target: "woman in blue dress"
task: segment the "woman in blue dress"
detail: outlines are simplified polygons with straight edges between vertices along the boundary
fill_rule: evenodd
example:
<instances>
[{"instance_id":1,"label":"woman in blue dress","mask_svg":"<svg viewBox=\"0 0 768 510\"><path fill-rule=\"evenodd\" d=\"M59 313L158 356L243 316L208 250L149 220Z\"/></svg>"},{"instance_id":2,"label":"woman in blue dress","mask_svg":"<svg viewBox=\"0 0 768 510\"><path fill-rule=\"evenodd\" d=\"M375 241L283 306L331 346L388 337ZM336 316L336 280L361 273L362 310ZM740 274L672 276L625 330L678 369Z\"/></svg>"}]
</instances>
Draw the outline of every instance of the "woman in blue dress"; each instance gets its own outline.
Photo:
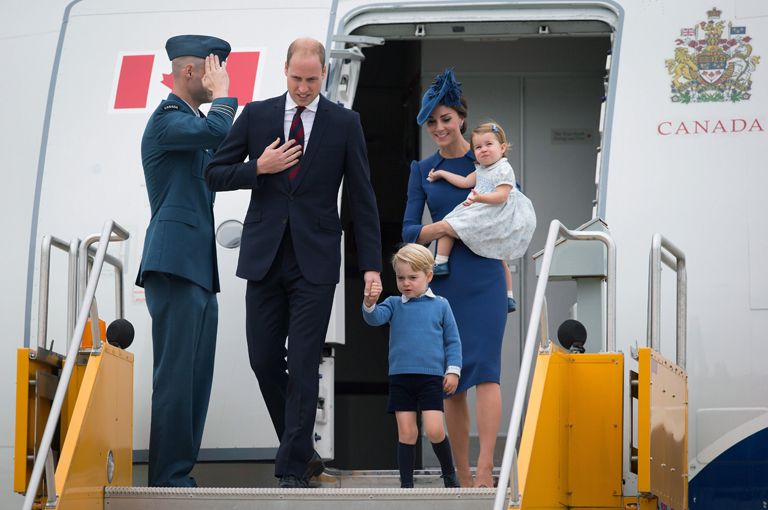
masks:
<instances>
[{"instance_id":1,"label":"woman in blue dress","mask_svg":"<svg viewBox=\"0 0 768 510\"><path fill-rule=\"evenodd\" d=\"M493 455L500 422L502 405L500 388L501 348L508 310L506 283L502 261L479 257L456 238L451 255L451 271L449 275L434 279L431 286L435 293L446 298L452 306L462 342L463 366L456 393L445 398L445 419L462 487L492 487ZM444 235L457 236L451 229L432 224L422 225L424 205L428 206L433 222L437 222L467 198L467 190L453 186L444 179L433 182L426 180L431 169L442 170L466 176L475 170L475 159L469 143L461 136L466 130L467 104L450 69L437 78L423 98L422 109L417 118L419 124L427 123L428 132L438 146L438 152L420 162L412 162L402 236L405 242L426 245ZM477 397L476 412L480 449L474 481L470 470L468 453L470 422L466 391L476 386Z\"/></svg>"}]
</instances>

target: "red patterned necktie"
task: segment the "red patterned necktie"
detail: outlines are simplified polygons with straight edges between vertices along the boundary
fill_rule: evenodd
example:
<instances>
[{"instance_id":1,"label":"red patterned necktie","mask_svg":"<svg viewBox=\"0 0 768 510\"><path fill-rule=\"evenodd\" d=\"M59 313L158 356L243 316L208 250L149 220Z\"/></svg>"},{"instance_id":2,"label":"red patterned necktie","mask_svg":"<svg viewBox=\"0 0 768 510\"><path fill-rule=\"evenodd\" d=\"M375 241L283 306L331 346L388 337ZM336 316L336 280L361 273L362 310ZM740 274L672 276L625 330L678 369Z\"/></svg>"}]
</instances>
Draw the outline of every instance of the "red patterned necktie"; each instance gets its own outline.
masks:
<instances>
[{"instance_id":1,"label":"red patterned necktie","mask_svg":"<svg viewBox=\"0 0 768 510\"><path fill-rule=\"evenodd\" d=\"M307 108L302 106L297 106L297 110L292 120L289 132L289 139L292 139L296 141L296 145L302 146L302 155L304 150L304 130L301 118L301 113ZM301 163L301 156L299 156L298 161L291 169L288 176L289 177L289 181L294 179L298 174Z\"/></svg>"}]
</instances>

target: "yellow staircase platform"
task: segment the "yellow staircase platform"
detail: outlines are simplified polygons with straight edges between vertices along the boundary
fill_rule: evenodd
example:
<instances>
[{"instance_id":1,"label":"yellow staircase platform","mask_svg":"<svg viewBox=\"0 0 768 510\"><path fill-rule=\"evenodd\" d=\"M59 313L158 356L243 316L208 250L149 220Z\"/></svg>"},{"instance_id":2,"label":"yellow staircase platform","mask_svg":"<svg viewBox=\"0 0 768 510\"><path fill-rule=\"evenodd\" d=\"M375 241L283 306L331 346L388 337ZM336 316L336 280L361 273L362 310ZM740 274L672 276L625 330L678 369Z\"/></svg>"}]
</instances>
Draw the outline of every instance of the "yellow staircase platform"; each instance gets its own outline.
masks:
<instances>
[{"instance_id":1,"label":"yellow staircase platform","mask_svg":"<svg viewBox=\"0 0 768 510\"><path fill-rule=\"evenodd\" d=\"M132 480L133 354L105 343L100 354L78 356L78 364L71 379L59 424L59 442L52 447L57 464L55 474L56 497L49 498L43 483L38 491L38 507L79 510L104 508L104 488L111 486L131 486ZM17 392L14 491L25 492L31 474L34 456L47 454L36 451L51 405L58 380L58 367L39 359L35 350L19 349L17 355ZM55 501L55 507L45 504Z\"/></svg>"},{"instance_id":2,"label":"yellow staircase platform","mask_svg":"<svg viewBox=\"0 0 768 510\"><path fill-rule=\"evenodd\" d=\"M541 352L538 356L530 394L518 463L522 496L521 509L604 508L624 508L622 493L623 393L624 356L620 353L573 354L551 343L548 352Z\"/></svg>"}]
</instances>

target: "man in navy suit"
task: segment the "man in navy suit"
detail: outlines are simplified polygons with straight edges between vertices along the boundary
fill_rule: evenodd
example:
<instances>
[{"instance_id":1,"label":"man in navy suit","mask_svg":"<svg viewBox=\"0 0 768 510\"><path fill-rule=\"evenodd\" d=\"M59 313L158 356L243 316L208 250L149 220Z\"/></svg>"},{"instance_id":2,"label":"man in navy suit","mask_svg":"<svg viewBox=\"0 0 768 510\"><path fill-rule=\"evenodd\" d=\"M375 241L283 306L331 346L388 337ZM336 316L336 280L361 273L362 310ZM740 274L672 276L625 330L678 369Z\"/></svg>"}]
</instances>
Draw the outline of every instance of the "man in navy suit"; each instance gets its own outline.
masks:
<instances>
[{"instance_id":1,"label":"man in navy suit","mask_svg":"<svg viewBox=\"0 0 768 510\"><path fill-rule=\"evenodd\" d=\"M146 232L141 265L136 284L145 288L146 303L152 319L153 354L153 387L149 453L148 486L173 487L195 487L196 483L189 475L196 461L202 438L212 384L218 315L217 294L219 290L213 214L214 194L207 189L203 174L213 152L224 139L233 124L238 99L228 97L229 80L225 61L230 52L230 44L218 38L193 35L171 37L165 47L172 62L173 91L151 114L142 139L141 153L152 217ZM207 118L197 109L201 104L212 102Z\"/></svg>"},{"instance_id":2,"label":"man in navy suit","mask_svg":"<svg viewBox=\"0 0 768 510\"><path fill-rule=\"evenodd\" d=\"M367 292L374 281L380 283L381 259L380 229L376 201L370 180L366 146L358 114L332 103L319 94L326 73L324 48L318 41L300 38L290 45L285 66L288 92L282 96L247 104L205 172L206 182L212 191L251 189L251 201L244 222L237 276L248 280L246 294L246 332L251 366L257 378L280 443L274 470L282 488L307 487L309 478L322 473L323 465L314 449L312 433L316 415L319 365L340 270L342 233L337 204L338 192L343 177L348 190L360 268L363 273Z\"/></svg>"}]
</instances>

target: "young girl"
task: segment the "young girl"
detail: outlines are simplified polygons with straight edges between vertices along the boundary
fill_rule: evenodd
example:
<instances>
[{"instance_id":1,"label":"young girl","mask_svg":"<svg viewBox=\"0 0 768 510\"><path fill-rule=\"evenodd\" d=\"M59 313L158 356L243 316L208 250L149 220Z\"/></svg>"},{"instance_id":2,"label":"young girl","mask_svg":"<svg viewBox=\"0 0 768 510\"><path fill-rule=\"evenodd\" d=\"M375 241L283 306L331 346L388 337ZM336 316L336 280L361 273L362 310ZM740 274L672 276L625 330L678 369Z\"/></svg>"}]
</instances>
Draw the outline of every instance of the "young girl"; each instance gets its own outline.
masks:
<instances>
[{"instance_id":1,"label":"young girl","mask_svg":"<svg viewBox=\"0 0 768 510\"><path fill-rule=\"evenodd\" d=\"M459 188L473 188L466 201L459 205L443 219L473 252L483 257L499 259L504 261L519 258L527 249L536 226L535 212L529 199L517 189L514 173L505 156L508 147L503 129L493 123L485 123L474 129L470 139L470 145L477 161L475 171L465 177L441 170L432 170L427 178L431 183L443 178ZM448 260L455 239L450 236L443 236L438 241L434 275L449 275ZM511 274L505 261L504 267L507 284L509 311L516 311L511 287Z\"/></svg>"},{"instance_id":2,"label":"young girl","mask_svg":"<svg viewBox=\"0 0 768 510\"><path fill-rule=\"evenodd\" d=\"M461 345L455 319L446 299L434 295L427 285L432 280L434 260L430 251L421 245L407 244L396 253L392 260L401 296L391 296L377 307L376 303L383 287L374 282L363 304L363 315L367 323L375 327L390 322L389 371L390 379L390 393L387 411L395 414L398 426L398 462L402 488L412 488L418 430L415 412L420 408L426 434L440 463L445 487L460 487L452 457L450 443L443 426L443 392L450 395L457 389L462 363Z\"/></svg>"}]
</instances>

